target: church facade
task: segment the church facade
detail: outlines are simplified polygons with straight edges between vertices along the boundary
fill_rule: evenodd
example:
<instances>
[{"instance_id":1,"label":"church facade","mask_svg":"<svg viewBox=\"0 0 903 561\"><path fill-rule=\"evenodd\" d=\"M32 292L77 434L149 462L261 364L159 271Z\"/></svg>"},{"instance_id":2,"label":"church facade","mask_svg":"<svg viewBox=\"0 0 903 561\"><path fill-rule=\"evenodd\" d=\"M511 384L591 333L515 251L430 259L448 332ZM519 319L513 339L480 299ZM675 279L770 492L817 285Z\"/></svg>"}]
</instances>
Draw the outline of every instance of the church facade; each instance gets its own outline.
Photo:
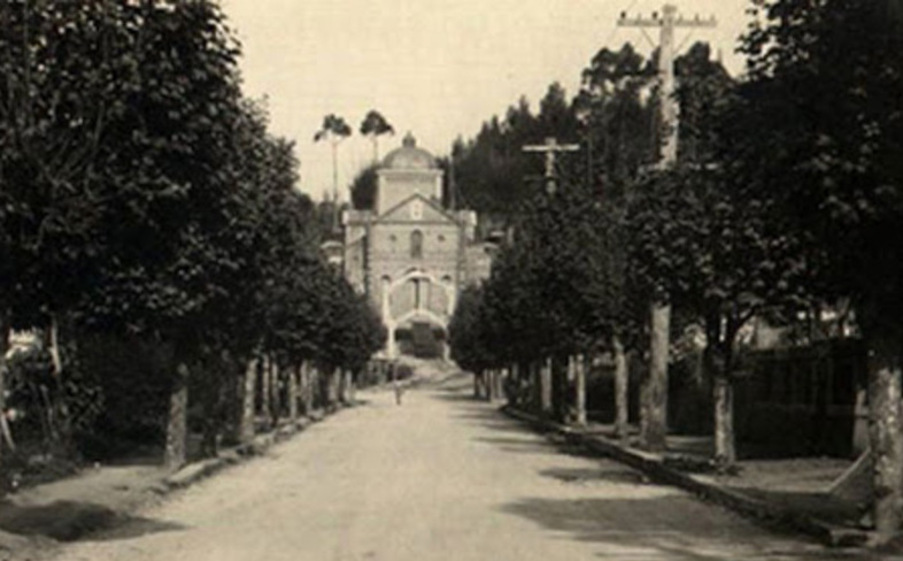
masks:
<instances>
[{"instance_id":1,"label":"church facade","mask_svg":"<svg viewBox=\"0 0 903 561\"><path fill-rule=\"evenodd\" d=\"M409 133L400 147L387 154L379 166L374 209L347 211L343 214L344 237L343 269L347 278L358 291L367 295L390 332L383 356L393 359L403 352L418 353L430 348L442 354L447 354L447 329L460 289L467 284L488 275L489 257L474 240L476 217L472 211L446 209L442 203L443 173L430 153L418 147Z\"/></svg>"}]
</instances>

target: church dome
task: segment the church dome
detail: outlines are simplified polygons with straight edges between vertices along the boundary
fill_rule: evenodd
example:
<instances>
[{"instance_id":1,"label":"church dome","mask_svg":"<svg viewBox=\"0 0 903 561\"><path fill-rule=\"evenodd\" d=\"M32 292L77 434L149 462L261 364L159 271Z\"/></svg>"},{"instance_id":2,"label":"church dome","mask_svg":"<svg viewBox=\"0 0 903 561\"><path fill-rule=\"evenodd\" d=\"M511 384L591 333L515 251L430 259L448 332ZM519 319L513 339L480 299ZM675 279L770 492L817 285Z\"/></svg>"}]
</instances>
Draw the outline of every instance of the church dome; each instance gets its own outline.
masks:
<instances>
[{"instance_id":1,"label":"church dome","mask_svg":"<svg viewBox=\"0 0 903 561\"><path fill-rule=\"evenodd\" d=\"M396 149L387 154L383 161L383 169L407 170L417 170L434 169L437 167L435 159L430 153L416 146L416 140L409 132L402 141L402 147Z\"/></svg>"}]
</instances>

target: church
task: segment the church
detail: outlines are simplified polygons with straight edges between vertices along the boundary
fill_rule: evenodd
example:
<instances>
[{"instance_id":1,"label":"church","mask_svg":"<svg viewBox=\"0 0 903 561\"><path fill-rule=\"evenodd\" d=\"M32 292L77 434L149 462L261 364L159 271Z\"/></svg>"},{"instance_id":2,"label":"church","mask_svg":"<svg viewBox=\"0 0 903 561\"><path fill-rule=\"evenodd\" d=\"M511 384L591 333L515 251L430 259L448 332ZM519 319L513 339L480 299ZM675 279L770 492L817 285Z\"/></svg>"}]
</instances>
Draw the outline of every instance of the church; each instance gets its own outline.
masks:
<instances>
[{"instance_id":1,"label":"church","mask_svg":"<svg viewBox=\"0 0 903 561\"><path fill-rule=\"evenodd\" d=\"M348 210L343 213L344 240L342 261L345 276L356 289L367 296L388 329L388 339L383 357L391 360L402 353L424 356L448 356L447 329L461 288L488 276L492 247L475 241L476 215L473 211L448 209L442 205L443 173L432 154L418 147L415 139L409 133L398 148L387 154L378 167L376 193L372 210Z\"/></svg>"}]
</instances>

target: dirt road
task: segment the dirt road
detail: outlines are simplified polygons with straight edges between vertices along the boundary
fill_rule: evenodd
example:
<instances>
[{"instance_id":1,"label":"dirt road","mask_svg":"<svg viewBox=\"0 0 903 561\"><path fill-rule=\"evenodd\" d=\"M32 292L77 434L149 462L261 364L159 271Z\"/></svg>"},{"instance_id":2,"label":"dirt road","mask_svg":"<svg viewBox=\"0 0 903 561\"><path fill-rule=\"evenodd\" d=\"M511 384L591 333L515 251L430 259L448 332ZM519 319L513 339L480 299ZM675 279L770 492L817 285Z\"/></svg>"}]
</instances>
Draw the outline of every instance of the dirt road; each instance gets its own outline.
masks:
<instances>
[{"instance_id":1,"label":"dirt road","mask_svg":"<svg viewBox=\"0 0 903 561\"><path fill-rule=\"evenodd\" d=\"M572 456L500 415L492 406L470 400L467 378L448 384L408 391L401 406L396 405L392 391L362 392L358 397L368 403L342 413L275 448L270 454L229 470L141 513L140 519L90 541L74 544L62 552L60 560L256 561L445 560L543 560L612 559L616 560L785 559L839 558L837 554L803 539L772 534L718 507L699 502L680 491L643 482L639 474L616 463Z\"/></svg>"}]
</instances>

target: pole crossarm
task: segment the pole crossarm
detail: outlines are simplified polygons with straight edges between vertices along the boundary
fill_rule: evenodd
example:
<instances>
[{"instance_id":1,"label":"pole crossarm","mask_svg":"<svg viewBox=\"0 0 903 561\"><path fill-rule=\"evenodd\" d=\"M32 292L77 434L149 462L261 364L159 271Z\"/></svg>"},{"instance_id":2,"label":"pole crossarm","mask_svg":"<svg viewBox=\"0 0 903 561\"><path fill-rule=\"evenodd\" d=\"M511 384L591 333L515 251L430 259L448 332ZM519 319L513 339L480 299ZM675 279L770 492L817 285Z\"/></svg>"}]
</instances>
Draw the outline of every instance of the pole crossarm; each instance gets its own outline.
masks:
<instances>
[{"instance_id":1,"label":"pole crossarm","mask_svg":"<svg viewBox=\"0 0 903 561\"><path fill-rule=\"evenodd\" d=\"M617 22L618 26L639 28L646 36L646 28L660 28L659 49L659 75L660 91L663 102L660 107L662 122L663 140L660 167L665 169L677 163L678 151L679 108L675 95L675 72L674 68L675 48L675 28L713 28L718 26L715 17L701 18L697 15L691 20L678 15L677 7L672 4L665 4L660 15L656 11L650 18L638 17L629 17L625 11Z\"/></svg>"},{"instance_id":2,"label":"pole crossarm","mask_svg":"<svg viewBox=\"0 0 903 561\"><path fill-rule=\"evenodd\" d=\"M654 28L659 28L664 26L667 21L663 18L654 16L651 18L633 17L633 18L622 15L620 19L617 21L617 25L623 27ZM713 17L702 19L697 17L693 19L688 19L681 17L677 17L671 22L674 27L683 28L713 28L717 27L717 20Z\"/></svg>"}]
</instances>

